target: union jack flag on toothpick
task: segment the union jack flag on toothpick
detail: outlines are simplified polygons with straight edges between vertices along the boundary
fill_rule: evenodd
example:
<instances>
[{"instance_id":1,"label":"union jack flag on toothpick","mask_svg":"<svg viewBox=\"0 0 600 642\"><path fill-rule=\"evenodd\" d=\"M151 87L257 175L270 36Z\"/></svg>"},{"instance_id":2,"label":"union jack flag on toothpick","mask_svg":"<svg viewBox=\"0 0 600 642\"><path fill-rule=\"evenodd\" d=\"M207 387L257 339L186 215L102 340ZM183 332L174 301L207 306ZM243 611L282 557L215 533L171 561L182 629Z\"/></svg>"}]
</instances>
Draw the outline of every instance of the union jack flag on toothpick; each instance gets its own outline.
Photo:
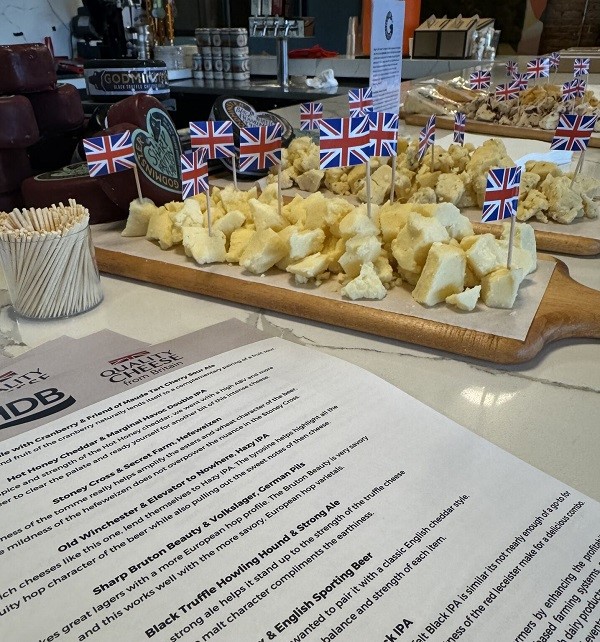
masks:
<instances>
[{"instance_id":1,"label":"union jack flag on toothpick","mask_svg":"<svg viewBox=\"0 0 600 642\"><path fill-rule=\"evenodd\" d=\"M193 148L203 149L207 159L226 158L230 158L236 155L233 132L232 121L197 121L189 123L190 130L191 144Z\"/></svg>"},{"instance_id":2,"label":"union jack flag on toothpick","mask_svg":"<svg viewBox=\"0 0 600 642\"><path fill-rule=\"evenodd\" d=\"M520 187L521 175L521 167L509 167L507 168L496 168L490 169L487 177L482 216L482 222L501 220L510 217L514 217L517 211Z\"/></svg>"},{"instance_id":3,"label":"union jack flag on toothpick","mask_svg":"<svg viewBox=\"0 0 600 642\"><path fill-rule=\"evenodd\" d=\"M371 112L368 114L370 129L370 142L372 146L371 154L374 156L385 157L395 157L397 154L398 118L397 114L382 112Z\"/></svg>"},{"instance_id":4,"label":"union jack flag on toothpick","mask_svg":"<svg viewBox=\"0 0 600 642\"><path fill-rule=\"evenodd\" d=\"M456 112L455 115L454 121L453 142L464 146L465 133L466 125L466 115L461 112Z\"/></svg>"},{"instance_id":5,"label":"union jack flag on toothpick","mask_svg":"<svg viewBox=\"0 0 600 642\"><path fill-rule=\"evenodd\" d=\"M516 76L515 75L519 74L518 63L514 60L509 60L506 64L506 72L508 77L514 78Z\"/></svg>"},{"instance_id":6,"label":"union jack flag on toothpick","mask_svg":"<svg viewBox=\"0 0 600 642\"><path fill-rule=\"evenodd\" d=\"M597 116L593 115L561 114L559 118L559 122L550 146L550 150L580 151L584 152L588 145L597 120Z\"/></svg>"},{"instance_id":7,"label":"union jack flag on toothpick","mask_svg":"<svg viewBox=\"0 0 600 642\"><path fill-rule=\"evenodd\" d=\"M358 165L368 161L372 153L372 147L370 139L369 116L361 116L359 117L324 119L319 122L320 138L320 169Z\"/></svg>"},{"instance_id":8,"label":"union jack flag on toothpick","mask_svg":"<svg viewBox=\"0 0 600 642\"><path fill-rule=\"evenodd\" d=\"M495 93L495 98L499 101L506 101L519 98L519 85L513 82L496 86Z\"/></svg>"},{"instance_id":9,"label":"union jack flag on toothpick","mask_svg":"<svg viewBox=\"0 0 600 642\"><path fill-rule=\"evenodd\" d=\"M550 74L550 63L548 58L539 58L528 62L527 64L526 77L529 79L548 78Z\"/></svg>"},{"instance_id":10,"label":"union jack flag on toothpick","mask_svg":"<svg viewBox=\"0 0 600 642\"><path fill-rule=\"evenodd\" d=\"M491 75L490 71L479 70L474 72L470 74L469 79L471 89L476 90L489 89L491 85Z\"/></svg>"},{"instance_id":11,"label":"union jack flag on toothpick","mask_svg":"<svg viewBox=\"0 0 600 642\"><path fill-rule=\"evenodd\" d=\"M418 156L419 162L423 158L428 148L433 145L435 140L436 120L435 114L429 117L426 126L419 131Z\"/></svg>"},{"instance_id":12,"label":"union jack flag on toothpick","mask_svg":"<svg viewBox=\"0 0 600 642\"><path fill-rule=\"evenodd\" d=\"M240 171L254 171L268 168L273 165L277 165L281 163L281 126L278 124L268 126L254 127L240 129L240 163L239 167Z\"/></svg>"},{"instance_id":13,"label":"union jack flag on toothpick","mask_svg":"<svg viewBox=\"0 0 600 642\"><path fill-rule=\"evenodd\" d=\"M562 85L562 89L561 102L567 102L576 98L578 94L577 93L577 88L575 84L573 84L577 81L567 81Z\"/></svg>"},{"instance_id":14,"label":"union jack flag on toothpick","mask_svg":"<svg viewBox=\"0 0 600 642\"><path fill-rule=\"evenodd\" d=\"M560 52L552 52L549 56L548 60L549 58L550 67L553 69L558 70L558 69L560 62Z\"/></svg>"},{"instance_id":15,"label":"union jack flag on toothpick","mask_svg":"<svg viewBox=\"0 0 600 642\"><path fill-rule=\"evenodd\" d=\"M181 163L182 185L182 197L184 200L188 198L199 194L208 192L209 188L208 179L208 169L205 161L205 153L200 149L184 152L180 158Z\"/></svg>"},{"instance_id":16,"label":"union jack flag on toothpick","mask_svg":"<svg viewBox=\"0 0 600 642\"><path fill-rule=\"evenodd\" d=\"M318 129L318 123L323 117L323 104L319 102L308 102L300 104L300 131L314 130Z\"/></svg>"},{"instance_id":17,"label":"union jack flag on toothpick","mask_svg":"<svg viewBox=\"0 0 600 642\"><path fill-rule=\"evenodd\" d=\"M528 79L526 74L517 74L514 78L511 84L516 87L517 87L519 91L524 91L528 86Z\"/></svg>"},{"instance_id":18,"label":"union jack flag on toothpick","mask_svg":"<svg viewBox=\"0 0 600 642\"><path fill-rule=\"evenodd\" d=\"M360 88L350 89L348 93L350 117L364 116L368 113L373 111L373 104L372 87L367 87L365 88Z\"/></svg>"},{"instance_id":19,"label":"union jack flag on toothpick","mask_svg":"<svg viewBox=\"0 0 600 642\"><path fill-rule=\"evenodd\" d=\"M589 75L590 60L589 58L575 58L573 68L574 76Z\"/></svg>"},{"instance_id":20,"label":"union jack flag on toothpick","mask_svg":"<svg viewBox=\"0 0 600 642\"><path fill-rule=\"evenodd\" d=\"M577 77L573 79L572 84L575 94L577 98L582 98L584 97L587 85L586 80L582 77Z\"/></svg>"},{"instance_id":21,"label":"union jack flag on toothpick","mask_svg":"<svg viewBox=\"0 0 600 642\"><path fill-rule=\"evenodd\" d=\"M127 131L122 133L105 136L89 138L83 140L83 145L90 176L93 177L106 175L130 169L136 167L130 131Z\"/></svg>"}]
</instances>

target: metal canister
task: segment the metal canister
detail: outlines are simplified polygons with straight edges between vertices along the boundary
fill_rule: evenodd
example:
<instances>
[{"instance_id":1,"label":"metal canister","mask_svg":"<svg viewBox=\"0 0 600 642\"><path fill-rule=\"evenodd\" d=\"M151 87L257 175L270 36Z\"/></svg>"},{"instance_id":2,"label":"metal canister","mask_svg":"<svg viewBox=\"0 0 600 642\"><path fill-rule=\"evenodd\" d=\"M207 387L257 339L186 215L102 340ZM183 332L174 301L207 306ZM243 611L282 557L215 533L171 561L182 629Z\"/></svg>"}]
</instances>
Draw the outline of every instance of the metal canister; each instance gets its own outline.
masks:
<instances>
[{"instance_id":1,"label":"metal canister","mask_svg":"<svg viewBox=\"0 0 600 642\"><path fill-rule=\"evenodd\" d=\"M221 29L217 28L214 28L210 29L210 43L211 47L220 47L221 45Z\"/></svg>"},{"instance_id":2,"label":"metal canister","mask_svg":"<svg viewBox=\"0 0 600 642\"><path fill-rule=\"evenodd\" d=\"M197 44L199 48L206 46L211 47L210 32L212 31L208 28L196 28L195 31L195 36Z\"/></svg>"},{"instance_id":3,"label":"metal canister","mask_svg":"<svg viewBox=\"0 0 600 642\"><path fill-rule=\"evenodd\" d=\"M192 57L192 76L194 79L201 80L204 78L202 57L200 53L195 53Z\"/></svg>"},{"instance_id":4,"label":"metal canister","mask_svg":"<svg viewBox=\"0 0 600 642\"><path fill-rule=\"evenodd\" d=\"M248 47L248 30L245 28L231 28L230 31L230 46L233 48Z\"/></svg>"},{"instance_id":5,"label":"metal canister","mask_svg":"<svg viewBox=\"0 0 600 642\"><path fill-rule=\"evenodd\" d=\"M240 55L232 54L231 62L233 81L242 81L249 80L250 76L249 65L249 55Z\"/></svg>"},{"instance_id":6,"label":"metal canister","mask_svg":"<svg viewBox=\"0 0 600 642\"><path fill-rule=\"evenodd\" d=\"M212 56L203 56L202 62L203 66L203 73L204 79L214 79L214 76L212 62Z\"/></svg>"},{"instance_id":7,"label":"metal canister","mask_svg":"<svg viewBox=\"0 0 600 642\"><path fill-rule=\"evenodd\" d=\"M224 49L223 54L223 76L225 80L233 80L232 59L230 51L227 54Z\"/></svg>"},{"instance_id":8,"label":"metal canister","mask_svg":"<svg viewBox=\"0 0 600 642\"><path fill-rule=\"evenodd\" d=\"M231 50L231 55L234 56L248 56L249 54L249 48L250 47L247 46L243 47L232 47Z\"/></svg>"},{"instance_id":9,"label":"metal canister","mask_svg":"<svg viewBox=\"0 0 600 642\"><path fill-rule=\"evenodd\" d=\"M213 55L212 59L213 73L215 80L224 80L223 63L223 59L221 55Z\"/></svg>"},{"instance_id":10,"label":"metal canister","mask_svg":"<svg viewBox=\"0 0 600 642\"><path fill-rule=\"evenodd\" d=\"M231 35L232 29L228 28L221 29L221 47L224 57L227 55L231 56Z\"/></svg>"}]
</instances>

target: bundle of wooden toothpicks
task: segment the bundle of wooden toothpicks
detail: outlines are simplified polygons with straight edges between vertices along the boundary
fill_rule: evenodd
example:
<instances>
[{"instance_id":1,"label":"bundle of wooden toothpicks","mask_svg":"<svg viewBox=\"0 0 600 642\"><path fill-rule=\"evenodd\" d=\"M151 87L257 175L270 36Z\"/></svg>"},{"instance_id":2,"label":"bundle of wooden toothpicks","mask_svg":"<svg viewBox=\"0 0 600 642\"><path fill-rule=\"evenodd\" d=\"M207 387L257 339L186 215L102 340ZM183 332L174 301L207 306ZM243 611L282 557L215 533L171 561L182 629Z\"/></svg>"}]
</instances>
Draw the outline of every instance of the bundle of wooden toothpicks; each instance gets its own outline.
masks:
<instances>
[{"instance_id":1,"label":"bundle of wooden toothpicks","mask_svg":"<svg viewBox=\"0 0 600 642\"><path fill-rule=\"evenodd\" d=\"M15 310L23 316L35 318L55 318L73 315L83 312L97 305L102 299L99 276L89 238L89 211L71 199L66 207L62 203L46 208L15 209L9 213L0 213L0 255Z\"/></svg>"}]
</instances>

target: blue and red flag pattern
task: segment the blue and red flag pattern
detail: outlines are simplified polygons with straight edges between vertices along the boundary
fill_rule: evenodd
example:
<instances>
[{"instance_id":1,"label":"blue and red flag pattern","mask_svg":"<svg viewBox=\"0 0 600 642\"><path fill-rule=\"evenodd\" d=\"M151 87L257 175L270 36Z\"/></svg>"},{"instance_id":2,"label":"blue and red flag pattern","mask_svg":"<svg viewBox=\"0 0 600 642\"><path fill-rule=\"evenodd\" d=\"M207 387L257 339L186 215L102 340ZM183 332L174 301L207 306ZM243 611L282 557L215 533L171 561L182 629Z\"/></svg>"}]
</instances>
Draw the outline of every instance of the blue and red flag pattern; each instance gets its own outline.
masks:
<instances>
[{"instance_id":1,"label":"blue and red flag pattern","mask_svg":"<svg viewBox=\"0 0 600 642\"><path fill-rule=\"evenodd\" d=\"M205 149L207 159L224 158L234 157L236 155L233 132L232 121L196 121L189 123L190 131L191 144L193 148Z\"/></svg>"},{"instance_id":2,"label":"blue and red flag pattern","mask_svg":"<svg viewBox=\"0 0 600 642\"><path fill-rule=\"evenodd\" d=\"M482 217L482 222L501 220L516 215L518 204L521 176L521 167L508 167L506 168L494 168L489 170L486 183L486 189L484 199Z\"/></svg>"},{"instance_id":3,"label":"blue and red flag pattern","mask_svg":"<svg viewBox=\"0 0 600 642\"><path fill-rule=\"evenodd\" d=\"M575 84L576 81L566 81L562 86L562 93L561 98L562 102L567 102L576 98L577 96L577 88Z\"/></svg>"},{"instance_id":4,"label":"blue and red flag pattern","mask_svg":"<svg viewBox=\"0 0 600 642\"><path fill-rule=\"evenodd\" d=\"M428 120L424 128L421 129L419 133L418 150L418 159L421 160L424 156L427 150L435 141L436 119L435 115L431 115Z\"/></svg>"},{"instance_id":5,"label":"blue and red flag pattern","mask_svg":"<svg viewBox=\"0 0 600 642\"><path fill-rule=\"evenodd\" d=\"M496 86L495 93L495 98L499 101L506 101L519 98L519 85L514 82Z\"/></svg>"},{"instance_id":6,"label":"blue and red flag pattern","mask_svg":"<svg viewBox=\"0 0 600 642\"><path fill-rule=\"evenodd\" d=\"M307 131L318 129L318 123L323 117L323 104L319 102L307 102L300 104L300 131Z\"/></svg>"},{"instance_id":7,"label":"blue and red flag pattern","mask_svg":"<svg viewBox=\"0 0 600 642\"><path fill-rule=\"evenodd\" d=\"M201 147L200 149L192 150L183 153L180 158L181 164L182 186L182 198L185 199L208 191L209 187L208 180L208 168L205 159L205 154Z\"/></svg>"},{"instance_id":8,"label":"blue and red flag pattern","mask_svg":"<svg viewBox=\"0 0 600 642\"><path fill-rule=\"evenodd\" d=\"M488 71L479 70L470 74L469 79L470 84L470 88L474 90L489 89L491 85L491 73Z\"/></svg>"},{"instance_id":9,"label":"blue and red flag pattern","mask_svg":"<svg viewBox=\"0 0 600 642\"><path fill-rule=\"evenodd\" d=\"M461 112L456 112L455 115L454 121L453 142L462 145L464 144L466 124L466 115Z\"/></svg>"},{"instance_id":10,"label":"blue and red flag pattern","mask_svg":"<svg viewBox=\"0 0 600 642\"><path fill-rule=\"evenodd\" d=\"M372 154L372 146L370 138L369 116L358 117L324 119L319 123L320 137L320 169L324 169L357 165L367 162Z\"/></svg>"},{"instance_id":11,"label":"blue and red flag pattern","mask_svg":"<svg viewBox=\"0 0 600 642\"><path fill-rule=\"evenodd\" d=\"M368 113L373 111L373 104L372 87L367 87L365 88L358 88L350 89L348 92L349 107L350 117L364 116Z\"/></svg>"},{"instance_id":12,"label":"blue and red flag pattern","mask_svg":"<svg viewBox=\"0 0 600 642\"><path fill-rule=\"evenodd\" d=\"M557 70L559 66L560 62L560 52L556 51L558 52L553 52L549 55L549 59L550 67Z\"/></svg>"},{"instance_id":13,"label":"blue and red flag pattern","mask_svg":"<svg viewBox=\"0 0 600 642\"><path fill-rule=\"evenodd\" d=\"M538 58L528 62L527 65L526 75L528 79L533 79L544 78L549 77L550 73L550 63L548 58Z\"/></svg>"},{"instance_id":14,"label":"blue and red flag pattern","mask_svg":"<svg viewBox=\"0 0 600 642\"><path fill-rule=\"evenodd\" d=\"M240 130L240 147L239 168L240 172L262 170L281 163L281 124L268 125L270 126L250 127Z\"/></svg>"},{"instance_id":15,"label":"blue and red flag pattern","mask_svg":"<svg viewBox=\"0 0 600 642\"><path fill-rule=\"evenodd\" d=\"M388 157L393 157L397 155L397 147L398 125L399 119L397 114L385 112L370 112L368 115L370 127L370 141L372 145L372 149L371 153L373 156Z\"/></svg>"},{"instance_id":16,"label":"blue and red flag pattern","mask_svg":"<svg viewBox=\"0 0 600 642\"><path fill-rule=\"evenodd\" d=\"M597 120L597 116L593 115L561 114L559 118L559 122L550 146L550 150L581 151L585 151L588 145Z\"/></svg>"},{"instance_id":17,"label":"blue and red flag pattern","mask_svg":"<svg viewBox=\"0 0 600 642\"><path fill-rule=\"evenodd\" d=\"M136 165L135 161L131 137L131 133L128 131L122 133L105 136L89 138L82 140L90 177L94 177L106 175L130 169Z\"/></svg>"},{"instance_id":18,"label":"blue and red flag pattern","mask_svg":"<svg viewBox=\"0 0 600 642\"><path fill-rule=\"evenodd\" d=\"M508 77L513 78L519 73L518 65L517 61L513 60L509 60L506 64L506 72Z\"/></svg>"},{"instance_id":19,"label":"blue and red flag pattern","mask_svg":"<svg viewBox=\"0 0 600 642\"><path fill-rule=\"evenodd\" d=\"M589 58L575 58L573 68L574 76L578 76L585 75L589 74L590 60Z\"/></svg>"}]
</instances>

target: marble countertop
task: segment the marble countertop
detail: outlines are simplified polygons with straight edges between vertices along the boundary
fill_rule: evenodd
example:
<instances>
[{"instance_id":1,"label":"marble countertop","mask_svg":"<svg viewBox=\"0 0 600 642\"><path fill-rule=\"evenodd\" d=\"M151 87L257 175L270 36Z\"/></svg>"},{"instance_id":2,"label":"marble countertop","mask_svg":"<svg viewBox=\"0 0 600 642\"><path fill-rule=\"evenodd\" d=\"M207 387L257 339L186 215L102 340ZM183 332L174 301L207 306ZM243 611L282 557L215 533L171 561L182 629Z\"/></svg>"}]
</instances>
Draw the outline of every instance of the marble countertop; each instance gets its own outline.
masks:
<instances>
[{"instance_id":1,"label":"marble countertop","mask_svg":"<svg viewBox=\"0 0 600 642\"><path fill-rule=\"evenodd\" d=\"M361 366L395 385L475 433L531 464L600 501L600 342L596 340L568 340L550 344L533 361L517 366L500 366L284 315L115 277L102 276L105 301L94 310L75 318L45 322L36 322L15 318L5 288L0 284L0 353L13 356L61 335L80 337L105 328L154 344L230 318L236 318L252 326L294 342L306 345ZM600 258L560 257L567 265L574 279L600 291ZM326 116L340 110L341 96L325 100Z\"/></svg>"}]
</instances>

